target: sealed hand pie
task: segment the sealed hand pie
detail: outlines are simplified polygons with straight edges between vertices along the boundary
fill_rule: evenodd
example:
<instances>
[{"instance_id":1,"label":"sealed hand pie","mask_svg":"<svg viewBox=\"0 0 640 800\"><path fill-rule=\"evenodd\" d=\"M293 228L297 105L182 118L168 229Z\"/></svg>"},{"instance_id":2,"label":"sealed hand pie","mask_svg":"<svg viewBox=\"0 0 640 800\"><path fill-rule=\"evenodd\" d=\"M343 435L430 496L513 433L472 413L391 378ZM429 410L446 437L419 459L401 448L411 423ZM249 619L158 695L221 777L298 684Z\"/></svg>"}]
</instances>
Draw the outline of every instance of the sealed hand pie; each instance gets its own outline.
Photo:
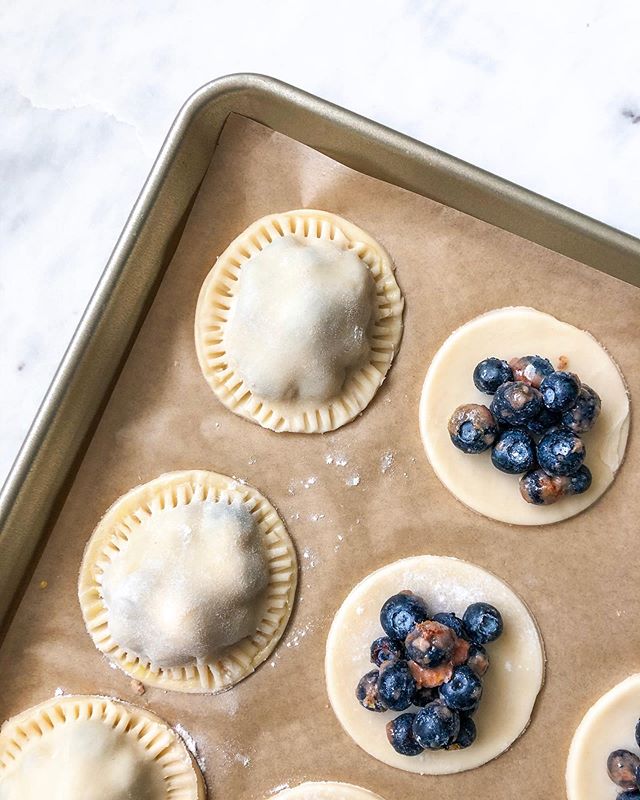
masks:
<instances>
[{"instance_id":1,"label":"sealed hand pie","mask_svg":"<svg viewBox=\"0 0 640 800\"><path fill-rule=\"evenodd\" d=\"M311 433L330 431L346 424L365 409L385 377L399 343L402 329L403 299L393 274L393 265L387 252L368 234L345 219L323 211L302 210L270 215L255 222L230 244L217 261L202 286L196 312L195 333L197 353L204 376L219 399L234 412L272 430Z\"/></svg>"},{"instance_id":2,"label":"sealed hand pie","mask_svg":"<svg viewBox=\"0 0 640 800\"><path fill-rule=\"evenodd\" d=\"M90 696L65 696L54 698L22 713L6 722L0 730L0 800L123 800L128 797L140 800L204 800L205 790L200 770L179 736L160 719L150 712L109 698Z\"/></svg>"},{"instance_id":3,"label":"sealed hand pie","mask_svg":"<svg viewBox=\"0 0 640 800\"><path fill-rule=\"evenodd\" d=\"M87 546L80 571L79 596L86 626L97 648L125 672L146 684L179 691L213 693L227 689L252 672L272 651L286 626L292 607L297 578L295 551L283 524L272 505L254 489L217 473L196 470L166 474L125 494L108 511L95 530Z\"/></svg>"}]
</instances>

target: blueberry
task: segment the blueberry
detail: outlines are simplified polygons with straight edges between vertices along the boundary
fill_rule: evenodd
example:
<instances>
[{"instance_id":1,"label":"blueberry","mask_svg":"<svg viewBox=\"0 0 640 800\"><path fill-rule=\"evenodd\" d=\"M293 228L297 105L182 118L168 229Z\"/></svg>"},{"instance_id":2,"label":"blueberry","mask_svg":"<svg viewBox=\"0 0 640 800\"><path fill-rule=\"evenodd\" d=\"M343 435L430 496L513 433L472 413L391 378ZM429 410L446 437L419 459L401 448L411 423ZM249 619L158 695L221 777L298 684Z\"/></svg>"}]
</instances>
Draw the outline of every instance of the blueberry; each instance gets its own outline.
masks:
<instances>
[{"instance_id":1,"label":"blueberry","mask_svg":"<svg viewBox=\"0 0 640 800\"><path fill-rule=\"evenodd\" d=\"M469 606L466 610L463 616L463 621L467 635L471 642L478 644L484 644L496 640L502 634L503 628L503 621L500 612L493 606L484 602L478 602Z\"/></svg>"},{"instance_id":2,"label":"blueberry","mask_svg":"<svg viewBox=\"0 0 640 800\"><path fill-rule=\"evenodd\" d=\"M405 641L405 649L407 658L422 667L429 668L438 666L450 660L456 645L456 635L450 627L431 620L427 620L416 625L409 633Z\"/></svg>"},{"instance_id":3,"label":"blueberry","mask_svg":"<svg viewBox=\"0 0 640 800\"><path fill-rule=\"evenodd\" d=\"M413 733L418 743L426 749L436 750L448 747L455 741L460 729L460 717L458 712L450 709L441 700L436 700L426 706L417 713L413 723Z\"/></svg>"},{"instance_id":4,"label":"blueberry","mask_svg":"<svg viewBox=\"0 0 640 800\"><path fill-rule=\"evenodd\" d=\"M575 433L582 433L591 429L594 425L597 419L601 409L601 401L599 396L595 391L585 384L582 385L575 404L562 414L562 425Z\"/></svg>"},{"instance_id":5,"label":"blueberry","mask_svg":"<svg viewBox=\"0 0 640 800\"><path fill-rule=\"evenodd\" d=\"M436 688L424 687L418 687L414 693L412 700L412 705L419 707L423 707L434 700L439 696Z\"/></svg>"},{"instance_id":6,"label":"blueberry","mask_svg":"<svg viewBox=\"0 0 640 800\"><path fill-rule=\"evenodd\" d=\"M542 407L542 401L539 391L535 388L523 382L517 381L503 384L497 390L491 402L490 409L497 423L505 427L511 426L516 427L525 425L539 414Z\"/></svg>"},{"instance_id":7,"label":"blueberry","mask_svg":"<svg viewBox=\"0 0 640 800\"><path fill-rule=\"evenodd\" d=\"M410 672L407 662L403 660L388 661L383 664L379 672L378 683L378 694L381 701L386 707L393 710L402 711L410 707L416 688L416 683Z\"/></svg>"},{"instance_id":8,"label":"blueberry","mask_svg":"<svg viewBox=\"0 0 640 800\"><path fill-rule=\"evenodd\" d=\"M461 715L459 732L453 744L446 749L453 750L464 749L470 746L475 741L477 733L476 726L472 718L466 715Z\"/></svg>"},{"instance_id":9,"label":"blueberry","mask_svg":"<svg viewBox=\"0 0 640 800\"><path fill-rule=\"evenodd\" d=\"M611 752L607 761L607 769L610 779L618 786L624 789L637 789L636 771L640 765L640 758L629 751L622 749Z\"/></svg>"},{"instance_id":10,"label":"blueberry","mask_svg":"<svg viewBox=\"0 0 640 800\"><path fill-rule=\"evenodd\" d=\"M569 484L566 491L567 495L572 495L584 493L586 491L590 488L592 481L592 476L591 472L587 466L583 464L577 472L569 478Z\"/></svg>"},{"instance_id":11,"label":"blueberry","mask_svg":"<svg viewBox=\"0 0 640 800\"><path fill-rule=\"evenodd\" d=\"M452 443L459 449L468 454L476 454L487 450L494 442L498 433L496 422L490 411L486 406L477 404L468 404L457 407L451 417L447 426Z\"/></svg>"},{"instance_id":12,"label":"blueberry","mask_svg":"<svg viewBox=\"0 0 640 800\"><path fill-rule=\"evenodd\" d=\"M478 677L482 677L487 671L490 664L489 657L485 648L482 645L474 644L470 647L467 661L467 665Z\"/></svg>"},{"instance_id":13,"label":"blueberry","mask_svg":"<svg viewBox=\"0 0 640 800\"><path fill-rule=\"evenodd\" d=\"M452 629L457 636L463 638L466 636L463 625L462 620L456 616L454 612L441 612L432 616L433 621L437 622Z\"/></svg>"},{"instance_id":14,"label":"blueberry","mask_svg":"<svg viewBox=\"0 0 640 800\"><path fill-rule=\"evenodd\" d=\"M399 642L386 636L382 636L375 640L371 645L370 651L371 657L371 661L379 667L383 662L402 658L404 654L402 644Z\"/></svg>"},{"instance_id":15,"label":"blueberry","mask_svg":"<svg viewBox=\"0 0 640 800\"><path fill-rule=\"evenodd\" d=\"M388 722L386 728L387 738L395 750L399 753L406 756L416 756L423 752L424 748L417 742L413 733L413 725L416 715L411 713L405 713Z\"/></svg>"},{"instance_id":16,"label":"blueberry","mask_svg":"<svg viewBox=\"0 0 640 800\"><path fill-rule=\"evenodd\" d=\"M548 409L543 405L538 415L528 422L525 427L530 434L537 436L541 436L552 428L556 427L560 425L562 416L560 412Z\"/></svg>"},{"instance_id":17,"label":"blueberry","mask_svg":"<svg viewBox=\"0 0 640 800\"><path fill-rule=\"evenodd\" d=\"M421 598L409 591L404 591L389 598L384 604L380 613L380 619L381 625L387 635L391 638L402 642L417 623L427 620L429 615L426 605Z\"/></svg>"},{"instance_id":18,"label":"blueberry","mask_svg":"<svg viewBox=\"0 0 640 800\"><path fill-rule=\"evenodd\" d=\"M449 708L459 711L471 711L475 709L480 701L482 694L482 683L479 677L473 672L469 666L459 666L454 671L450 680L442 685L439 690L440 697Z\"/></svg>"},{"instance_id":19,"label":"blueberry","mask_svg":"<svg viewBox=\"0 0 640 800\"><path fill-rule=\"evenodd\" d=\"M491 459L494 466L501 471L511 474L520 474L529 470L535 465L535 444L531 437L525 431L518 429L507 429L500 434L498 439L492 448Z\"/></svg>"},{"instance_id":20,"label":"blueberry","mask_svg":"<svg viewBox=\"0 0 640 800\"><path fill-rule=\"evenodd\" d=\"M356 688L356 696L361 705L368 710L378 712L382 712L386 710L386 706L379 697L378 686L379 670L372 670L363 676L360 680Z\"/></svg>"},{"instance_id":21,"label":"blueberry","mask_svg":"<svg viewBox=\"0 0 640 800\"><path fill-rule=\"evenodd\" d=\"M546 376L554 372L554 368L550 361L538 355L526 356L518 358L511 359L509 363L516 381L521 381L530 385L538 389Z\"/></svg>"},{"instance_id":22,"label":"blueberry","mask_svg":"<svg viewBox=\"0 0 640 800\"><path fill-rule=\"evenodd\" d=\"M494 357L490 357L478 363L473 372L473 380L474 384L478 390L489 395L494 394L497 389L502 383L513 380L513 374L511 368L507 362Z\"/></svg>"},{"instance_id":23,"label":"blueberry","mask_svg":"<svg viewBox=\"0 0 640 800\"><path fill-rule=\"evenodd\" d=\"M579 379L575 374L563 371L558 371L550 374L543 380L540 389L544 405L549 409L563 412L571 408L577 401L581 385Z\"/></svg>"},{"instance_id":24,"label":"blueberry","mask_svg":"<svg viewBox=\"0 0 640 800\"><path fill-rule=\"evenodd\" d=\"M638 721L635 728L635 739L638 746L639 748L640 746L640 720L638 720Z\"/></svg>"},{"instance_id":25,"label":"blueberry","mask_svg":"<svg viewBox=\"0 0 640 800\"><path fill-rule=\"evenodd\" d=\"M640 800L640 790L636 789L632 789L621 793L617 796L616 800Z\"/></svg>"},{"instance_id":26,"label":"blueberry","mask_svg":"<svg viewBox=\"0 0 640 800\"><path fill-rule=\"evenodd\" d=\"M537 469L529 472L522 476L519 482L520 493L524 500L532 504L539 505L549 505L554 503L566 495L570 480L568 477L555 477L548 475L543 469Z\"/></svg>"},{"instance_id":27,"label":"blueberry","mask_svg":"<svg viewBox=\"0 0 640 800\"><path fill-rule=\"evenodd\" d=\"M573 475L578 472L584 460L586 452L583 442L575 433L560 428L544 435L537 446L537 457L540 467L551 476L566 476Z\"/></svg>"}]
</instances>

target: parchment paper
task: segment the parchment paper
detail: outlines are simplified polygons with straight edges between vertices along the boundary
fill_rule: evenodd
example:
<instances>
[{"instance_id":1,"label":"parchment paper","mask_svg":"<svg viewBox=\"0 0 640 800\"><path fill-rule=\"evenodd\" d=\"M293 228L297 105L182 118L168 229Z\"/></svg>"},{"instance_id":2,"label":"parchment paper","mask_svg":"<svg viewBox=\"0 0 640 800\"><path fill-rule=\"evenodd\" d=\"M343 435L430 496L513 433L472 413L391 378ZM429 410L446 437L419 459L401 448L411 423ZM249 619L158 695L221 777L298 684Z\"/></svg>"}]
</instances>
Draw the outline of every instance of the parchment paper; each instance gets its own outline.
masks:
<instances>
[{"instance_id":1,"label":"parchment paper","mask_svg":"<svg viewBox=\"0 0 640 800\"><path fill-rule=\"evenodd\" d=\"M434 476L420 445L417 410L422 381L431 357L449 333L473 316L502 305L529 304L591 331L611 352L626 376L632 396L640 396L638 361L639 290L442 205L355 172L306 147L242 117L229 118L181 242L89 448L0 654L0 720L51 696L56 691L109 694L146 706L195 737L212 798L266 798L277 786L309 779L348 781L368 787L389 800L431 797L534 800L564 797L564 766L571 735L586 709L600 694L640 667L640 594L637 587L640 452L636 435L631 435L626 461L616 481L600 502L578 517L540 529L513 528L475 515L457 502ZM77 573L85 543L104 510L124 491L167 470L206 468L244 478L270 498L284 518L298 550L301 567L298 602L288 628L272 659L230 692L216 697L164 693L150 688L138 698L127 676L110 668L85 632L76 596ZM327 702L323 670L324 643L332 615L353 585L371 571L395 559L421 553L450 554L476 562L507 580L531 607L543 632L548 656L547 680L530 728L508 753L480 769L454 776L419 777L382 765L361 751L341 729ZM342 214L377 237L392 254L406 302L404 339L385 384L362 416L336 432L322 436L271 433L230 413L216 400L199 371L193 341L194 310L200 285L215 259L238 233L264 213L311 206Z\"/></svg>"}]
</instances>

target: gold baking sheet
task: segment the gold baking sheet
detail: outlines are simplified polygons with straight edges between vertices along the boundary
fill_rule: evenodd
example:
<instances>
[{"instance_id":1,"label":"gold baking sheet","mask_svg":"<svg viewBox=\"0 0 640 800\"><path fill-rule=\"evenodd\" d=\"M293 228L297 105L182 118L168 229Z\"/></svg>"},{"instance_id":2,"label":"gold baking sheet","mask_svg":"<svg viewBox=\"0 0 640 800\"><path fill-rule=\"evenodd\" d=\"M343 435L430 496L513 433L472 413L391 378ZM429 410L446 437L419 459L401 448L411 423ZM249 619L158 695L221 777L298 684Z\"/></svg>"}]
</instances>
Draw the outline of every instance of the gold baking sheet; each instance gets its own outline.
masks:
<instances>
[{"instance_id":1,"label":"gold baking sheet","mask_svg":"<svg viewBox=\"0 0 640 800\"><path fill-rule=\"evenodd\" d=\"M626 462L612 488L586 514L540 529L513 528L477 516L459 504L439 483L425 459L418 434L417 409L423 376L433 353L452 330L482 311L505 305L532 305L590 331L605 344L622 369L634 397L640 380L637 361L640 291L581 264L425 198L355 172L310 149L245 118L232 116L226 125L179 246L112 395L0 652L0 719L51 696L55 690L107 694L144 705L190 733L198 744L211 797L266 798L275 787L311 779L344 780L370 788L388 799L450 796L528 800L563 796L564 765L570 738L585 709L603 692L640 667L638 624L640 605L632 568L640 503L635 483L640 457L632 430ZM217 697L170 694L150 688L139 698L125 675L110 668L84 631L75 588L83 546L102 513L122 492L165 471L187 468L211 469L246 479L277 505L298 550L301 571L298 602L287 630L272 659L231 691ZM449 554L472 560L505 578L531 607L543 631L548 657L547 684L539 700L531 728L508 753L484 767L458 776L420 777L385 767L362 752L340 728L327 702L323 671L324 643L332 615L351 587L366 574L391 560L421 553ZM363 416L338 431L320 436L274 434L235 416L217 402L200 373L193 343L193 317L199 288L215 258L246 225L266 213L302 207L322 208L343 215L373 234L391 253L406 301L404 338L387 380Z\"/></svg>"}]
</instances>

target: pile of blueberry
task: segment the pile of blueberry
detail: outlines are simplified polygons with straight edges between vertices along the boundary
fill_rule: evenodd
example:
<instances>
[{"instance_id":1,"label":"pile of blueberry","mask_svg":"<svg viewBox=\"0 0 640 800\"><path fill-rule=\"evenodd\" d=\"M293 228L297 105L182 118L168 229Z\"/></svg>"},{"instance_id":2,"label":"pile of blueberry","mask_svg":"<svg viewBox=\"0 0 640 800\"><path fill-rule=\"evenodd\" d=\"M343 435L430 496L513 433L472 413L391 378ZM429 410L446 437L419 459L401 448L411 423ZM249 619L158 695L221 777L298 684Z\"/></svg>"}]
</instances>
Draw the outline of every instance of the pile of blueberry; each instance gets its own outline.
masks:
<instances>
[{"instance_id":1,"label":"pile of blueberry","mask_svg":"<svg viewBox=\"0 0 640 800\"><path fill-rule=\"evenodd\" d=\"M484 645L497 639L503 631L502 617L495 607L481 602L470 605L460 620L454 613L438 613L431 616L423 599L410 591L405 590L389 598L380 611L380 621L386 635L375 640L371 646L371 660L377 667L363 676L356 687L356 696L363 707L373 712L406 711L388 722L386 728L388 738L395 751L406 756L417 756L425 750L460 749L470 746L476 738L476 727L472 717L479 705L483 693L482 678L489 667L489 659ZM406 712L412 706L419 710Z\"/></svg>"},{"instance_id":2,"label":"pile of blueberry","mask_svg":"<svg viewBox=\"0 0 640 800\"><path fill-rule=\"evenodd\" d=\"M498 469L508 474L520 474L520 493L528 503L550 505L565 496L584 493L591 486L591 471L584 465L585 447L580 435L593 427L600 412L601 400L597 393L571 372L560 370L556 371L550 361L538 355L515 358L508 362L493 357L483 360L474 368L473 381L479 391L493 396L490 405L468 404L458 407L449 419L448 430L453 444L465 453L476 454L491 449L492 464Z\"/></svg>"},{"instance_id":3,"label":"pile of blueberry","mask_svg":"<svg viewBox=\"0 0 640 800\"><path fill-rule=\"evenodd\" d=\"M640 800L640 758L630 751L623 749L612 751L607 760L607 769L610 779L623 790L618 796L618 800ZM637 722L635 730L636 742L640 748L640 721Z\"/></svg>"}]
</instances>

